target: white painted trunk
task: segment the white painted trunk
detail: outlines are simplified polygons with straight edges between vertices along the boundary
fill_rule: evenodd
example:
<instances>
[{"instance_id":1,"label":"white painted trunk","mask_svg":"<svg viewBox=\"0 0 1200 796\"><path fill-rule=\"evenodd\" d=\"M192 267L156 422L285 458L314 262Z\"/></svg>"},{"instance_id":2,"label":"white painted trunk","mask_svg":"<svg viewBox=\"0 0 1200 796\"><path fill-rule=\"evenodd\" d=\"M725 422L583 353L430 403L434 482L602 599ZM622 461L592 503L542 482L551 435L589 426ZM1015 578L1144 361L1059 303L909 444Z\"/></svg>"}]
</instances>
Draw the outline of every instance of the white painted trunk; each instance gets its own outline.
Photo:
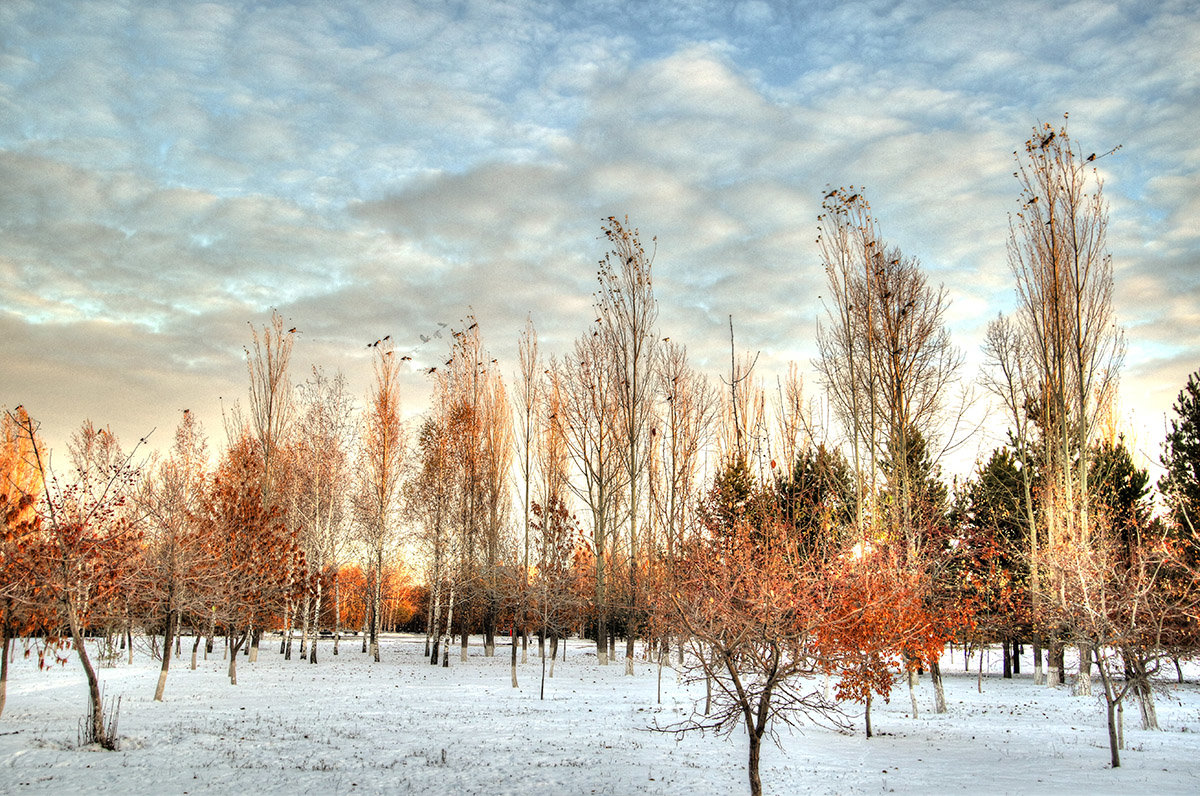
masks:
<instances>
[{"instance_id":1,"label":"white painted trunk","mask_svg":"<svg viewBox=\"0 0 1200 796\"><path fill-rule=\"evenodd\" d=\"M1087 645L1079 645L1079 673L1075 685L1075 694L1079 696L1092 696L1091 668L1091 648Z\"/></svg>"},{"instance_id":2,"label":"white painted trunk","mask_svg":"<svg viewBox=\"0 0 1200 796\"><path fill-rule=\"evenodd\" d=\"M168 673L166 669L162 669L159 674L154 697L154 701L163 701L163 696Z\"/></svg>"},{"instance_id":3,"label":"white painted trunk","mask_svg":"<svg viewBox=\"0 0 1200 796\"><path fill-rule=\"evenodd\" d=\"M911 707L911 718L916 719L919 717L918 712L918 704L916 692L916 688L918 681L918 675L915 669L910 669L907 676Z\"/></svg>"}]
</instances>

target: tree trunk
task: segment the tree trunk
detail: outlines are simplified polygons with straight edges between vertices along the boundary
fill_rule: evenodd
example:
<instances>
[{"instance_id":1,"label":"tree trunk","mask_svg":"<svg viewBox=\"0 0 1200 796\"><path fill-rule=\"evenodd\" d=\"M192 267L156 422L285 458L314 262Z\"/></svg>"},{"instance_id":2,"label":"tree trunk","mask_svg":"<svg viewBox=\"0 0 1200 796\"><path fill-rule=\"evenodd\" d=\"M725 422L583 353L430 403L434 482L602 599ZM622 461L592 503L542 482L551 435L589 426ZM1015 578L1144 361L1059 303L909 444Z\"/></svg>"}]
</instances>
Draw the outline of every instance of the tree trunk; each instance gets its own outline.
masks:
<instances>
[{"instance_id":1,"label":"tree trunk","mask_svg":"<svg viewBox=\"0 0 1200 796\"><path fill-rule=\"evenodd\" d=\"M285 650L284 659L290 661L292 657L293 642L295 625L295 613L300 607L298 601L297 604L289 607L287 614L285 640Z\"/></svg>"},{"instance_id":2,"label":"tree trunk","mask_svg":"<svg viewBox=\"0 0 1200 796\"><path fill-rule=\"evenodd\" d=\"M762 796L762 787L759 770L761 746L761 739L752 729L748 734L749 743L748 772L751 796Z\"/></svg>"},{"instance_id":3,"label":"tree trunk","mask_svg":"<svg viewBox=\"0 0 1200 796\"><path fill-rule=\"evenodd\" d=\"M864 713L865 721L865 728L866 736L868 739L873 736L871 720L871 713L870 713L872 697L870 690L868 690L865 701L865 709Z\"/></svg>"},{"instance_id":4,"label":"tree trunk","mask_svg":"<svg viewBox=\"0 0 1200 796\"><path fill-rule=\"evenodd\" d=\"M436 583L433 590L429 615L430 625L429 631L432 642L432 646L427 642L426 654L431 665L437 665L439 660L440 630L439 624L440 620L440 610L441 590L440 583Z\"/></svg>"},{"instance_id":5,"label":"tree trunk","mask_svg":"<svg viewBox=\"0 0 1200 796\"><path fill-rule=\"evenodd\" d=\"M907 672L907 677L911 706L911 716L914 720L918 718L918 702L916 694L916 686L918 682L918 676L916 668L909 668Z\"/></svg>"},{"instance_id":6,"label":"tree trunk","mask_svg":"<svg viewBox=\"0 0 1200 796\"><path fill-rule=\"evenodd\" d=\"M1018 641L1015 640L1011 642L1012 652L1012 672L1014 676L1019 676L1021 672L1020 665L1020 658L1023 651L1023 645Z\"/></svg>"},{"instance_id":7,"label":"tree trunk","mask_svg":"<svg viewBox=\"0 0 1200 796\"><path fill-rule=\"evenodd\" d=\"M379 636L381 627L382 595L382 549L376 550L373 602L371 616L371 648L374 661L380 662Z\"/></svg>"},{"instance_id":8,"label":"tree trunk","mask_svg":"<svg viewBox=\"0 0 1200 796\"><path fill-rule=\"evenodd\" d=\"M518 688L517 667L517 659L518 633L514 619L512 629L511 664L510 662L511 675L511 683L513 688Z\"/></svg>"},{"instance_id":9,"label":"tree trunk","mask_svg":"<svg viewBox=\"0 0 1200 796\"><path fill-rule=\"evenodd\" d=\"M930 669L931 681L934 689L935 707L935 713L939 714L943 714L947 712L943 681L940 669L940 661L934 659L930 664Z\"/></svg>"},{"instance_id":10,"label":"tree trunk","mask_svg":"<svg viewBox=\"0 0 1200 796\"><path fill-rule=\"evenodd\" d=\"M445 632L443 635L442 650L442 666L449 669L449 650L454 609L455 599L456 595L454 586L452 583L450 590Z\"/></svg>"},{"instance_id":11,"label":"tree trunk","mask_svg":"<svg viewBox=\"0 0 1200 796\"><path fill-rule=\"evenodd\" d=\"M1085 644L1078 645L1079 659L1079 673L1076 681L1075 694L1081 696L1089 696L1092 694L1091 673L1092 665L1091 654L1092 646Z\"/></svg>"},{"instance_id":12,"label":"tree trunk","mask_svg":"<svg viewBox=\"0 0 1200 796\"><path fill-rule=\"evenodd\" d=\"M1063 684L1064 646L1062 643L1056 640L1051 640L1050 647L1047 658L1047 670L1046 685L1050 687L1057 687Z\"/></svg>"},{"instance_id":13,"label":"tree trunk","mask_svg":"<svg viewBox=\"0 0 1200 796\"><path fill-rule=\"evenodd\" d=\"M1159 730L1152 689L1147 672L1145 660L1140 654L1134 651L1123 651L1122 656L1125 663L1125 676L1138 700L1143 730Z\"/></svg>"},{"instance_id":14,"label":"tree trunk","mask_svg":"<svg viewBox=\"0 0 1200 796\"><path fill-rule=\"evenodd\" d=\"M662 672L664 663L664 658L669 652L666 640L658 647L657 656L657 688L656 703L661 705Z\"/></svg>"},{"instance_id":15,"label":"tree trunk","mask_svg":"<svg viewBox=\"0 0 1200 796\"><path fill-rule=\"evenodd\" d=\"M469 636L464 627L460 635L461 640L460 661L465 663L468 659L468 654Z\"/></svg>"},{"instance_id":16,"label":"tree trunk","mask_svg":"<svg viewBox=\"0 0 1200 796\"><path fill-rule=\"evenodd\" d=\"M253 663L257 662L260 646L262 633L262 629L256 627L250 632L249 662ZM290 651L290 640L289 642L289 653Z\"/></svg>"},{"instance_id":17,"label":"tree trunk","mask_svg":"<svg viewBox=\"0 0 1200 796\"><path fill-rule=\"evenodd\" d=\"M307 657L308 650L307 646L309 636L310 620L311 597L307 592L301 605L301 611L302 615L301 624L299 654L300 659L303 660Z\"/></svg>"},{"instance_id":18,"label":"tree trunk","mask_svg":"<svg viewBox=\"0 0 1200 796\"><path fill-rule=\"evenodd\" d=\"M627 631L625 657L625 675L630 676L634 675L634 633L632 627L632 615L630 621L631 626Z\"/></svg>"},{"instance_id":19,"label":"tree trunk","mask_svg":"<svg viewBox=\"0 0 1200 796\"><path fill-rule=\"evenodd\" d=\"M205 661L209 654L213 652L214 646L215 623L216 617L216 607L214 606L210 610L208 629L205 648Z\"/></svg>"},{"instance_id":20,"label":"tree trunk","mask_svg":"<svg viewBox=\"0 0 1200 796\"><path fill-rule=\"evenodd\" d=\"M1013 679L1012 663L1010 642L1006 639L1001 641L1003 660L1003 664L1002 675L1003 679Z\"/></svg>"},{"instance_id":21,"label":"tree trunk","mask_svg":"<svg viewBox=\"0 0 1200 796\"><path fill-rule=\"evenodd\" d=\"M606 617L602 609L598 614L596 642L597 650L597 665L604 666L608 664L608 655L607 650L608 638Z\"/></svg>"},{"instance_id":22,"label":"tree trunk","mask_svg":"<svg viewBox=\"0 0 1200 796\"><path fill-rule=\"evenodd\" d=\"M322 603L322 584L319 576L317 582L317 586L313 616L314 617L310 650L309 659L310 664L317 664L317 642L320 632L320 614Z\"/></svg>"},{"instance_id":23,"label":"tree trunk","mask_svg":"<svg viewBox=\"0 0 1200 796\"><path fill-rule=\"evenodd\" d=\"M167 613L166 626L164 632L164 639L162 661L154 697L155 701L163 701L163 695L168 674L171 656L170 652L172 643L172 637L175 630L176 612L170 609Z\"/></svg>"},{"instance_id":24,"label":"tree trunk","mask_svg":"<svg viewBox=\"0 0 1200 796\"><path fill-rule=\"evenodd\" d=\"M227 673L230 679L231 685L237 685L237 674L236 665L238 652L246 641L249 631L244 631L241 635L232 641L231 648L230 660Z\"/></svg>"},{"instance_id":25,"label":"tree trunk","mask_svg":"<svg viewBox=\"0 0 1200 796\"><path fill-rule=\"evenodd\" d=\"M7 607L5 615L0 625L0 635L2 635L2 659L0 659L0 716L2 716L6 701L6 697L11 639L8 629L7 614Z\"/></svg>"},{"instance_id":26,"label":"tree trunk","mask_svg":"<svg viewBox=\"0 0 1200 796\"><path fill-rule=\"evenodd\" d=\"M705 686L706 692L704 711L705 716L709 716L712 708L712 680L711 673L712 667L716 667L716 654L711 650L703 650L701 654L708 654L712 665L704 667L705 673Z\"/></svg>"},{"instance_id":27,"label":"tree trunk","mask_svg":"<svg viewBox=\"0 0 1200 796\"><path fill-rule=\"evenodd\" d=\"M1106 706L1106 713L1112 768L1120 767L1119 749L1120 743L1118 737L1115 709L1122 696L1114 694L1114 688L1103 661L1099 660L1098 653L1093 647L1092 651L1097 657L1096 661L1104 691Z\"/></svg>"},{"instance_id":28,"label":"tree trunk","mask_svg":"<svg viewBox=\"0 0 1200 796\"><path fill-rule=\"evenodd\" d=\"M335 592L334 596L335 604L335 613L333 655L337 656L339 653L340 631L340 575L339 571L335 570L334 580Z\"/></svg>"},{"instance_id":29,"label":"tree trunk","mask_svg":"<svg viewBox=\"0 0 1200 796\"><path fill-rule=\"evenodd\" d=\"M202 639L202 635L198 629L195 629L195 637L192 651L191 670L195 671L197 669L198 661L198 654L200 643Z\"/></svg>"},{"instance_id":30,"label":"tree trunk","mask_svg":"<svg viewBox=\"0 0 1200 796\"><path fill-rule=\"evenodd\" d=\"M108 738L104 720L102 699L97 675L85 647L85 640L75 610L74 604L68 599L65 606L73 645L86 675L91 708L90 715L92 725L91 730L92 738L103 748L113 751L116 747L116 738Z\"/></svg>"},{"instance_id":31,"label":"tree trunk","mask_svg":"<svg viewBox=\"0 0 1200 796\"><path fill-rule=\"evenodd\" d=\"M549 654L550 660L549 677L553 678L554 670L554 663L556 659L558 650L559 640L558 633L551 633Z\"/></svg>"},{"instance_id":32,"label":"tree trunk","mask_svg":"<svg viewBox=\"0 0 1200 796\"><path fill-rule=\"evenodd\" d=\"M541 658L541 676L539 696L539 700L544 700L545 682L547 678L547 662L544 653ZM551 661L551 668L553 665L553 661Z\"/></svg>"},{"instance_id":33,"label":"tree trunk","mask_svg":"<svg viewBox=\"0 0 1200 796\"><path fill-rule=\"evenodd\" d=\"M1042 648L1039 642L1035 641L1032 644L1032 649L1034 661L1034 685L1045 685L1045 674L1043 668Z\"/></svg>"}]
</instances>

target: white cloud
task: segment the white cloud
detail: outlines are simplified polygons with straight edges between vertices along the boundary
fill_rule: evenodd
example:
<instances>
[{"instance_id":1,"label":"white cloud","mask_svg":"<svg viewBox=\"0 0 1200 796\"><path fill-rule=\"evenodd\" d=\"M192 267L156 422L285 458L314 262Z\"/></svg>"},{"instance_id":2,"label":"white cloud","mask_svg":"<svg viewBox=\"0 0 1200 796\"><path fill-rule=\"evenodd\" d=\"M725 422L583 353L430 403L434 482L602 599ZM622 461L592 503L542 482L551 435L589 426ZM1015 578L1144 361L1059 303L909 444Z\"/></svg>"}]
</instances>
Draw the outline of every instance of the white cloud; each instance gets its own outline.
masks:
<instances>
[{"instance_id":1,"label":"white cloud","mask_svg":"<svg viewBox=\"0 0 1200 796\"><path fill-rule=\"evenodd\" d=\"M172 378L193 392L207 378L231 389L240 380L245 324L279 305L305 332L298 350L329 365L362 369L366 342L389 332L430 360L440 349L419 339L474 308L496 353L510 358L525 312L532 312L548 340L567 342L587 325L601 218L622 214L658 241L657 280L664 328L698 359L723 368L729 314L747 348L764 350L764 373L789 356L809 356L824 283L812 239L825 185L864 185L887 238L921 260L952 292L955 340L970 349L988 320L1012 301L1003 243L1016 194L1012 155L1035 122L1071 111L1072 133L1089 148L1126 147L1101 163L1114 212L1109 241L1118 271L1117 310L1133 342L1124 390L1155 407L1195 353L1200 294L1200 206L1193 195L1199 170L1200 25L1187 2L1148 7L1037 2L981 7L865 2L818 8L782 3L592 4L184 3L0 4L6 51L0 57L0 270L6 352L43 397L70 373L76 345L91 395L102 378L116 379L118 396L152 383L156 400L170 406ZM58 352L38 370L47 345Z\"/></svg>"}]
</instances>

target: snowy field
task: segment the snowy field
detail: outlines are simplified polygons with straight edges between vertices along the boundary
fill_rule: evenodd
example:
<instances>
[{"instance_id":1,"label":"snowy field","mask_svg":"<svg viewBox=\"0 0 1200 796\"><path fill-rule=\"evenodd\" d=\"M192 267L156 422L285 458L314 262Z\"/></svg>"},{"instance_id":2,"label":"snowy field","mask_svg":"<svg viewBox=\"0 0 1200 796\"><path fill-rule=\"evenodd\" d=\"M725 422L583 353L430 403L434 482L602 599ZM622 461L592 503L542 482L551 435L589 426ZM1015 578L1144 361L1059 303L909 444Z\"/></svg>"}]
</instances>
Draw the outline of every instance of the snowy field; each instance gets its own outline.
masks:
<instances>
[{"instance_id":1,"label":"snowy field","mask_svg":"<svg viewBox=\"0 0 1200 796\"><path fill-rule=\"evenodd\" d=\"M286 660L267 644L255 664L239 659L239 686L230 686L220 648L194 671L189 669L190 643L171 669L164 703L152 702L158 667L140 641L135 661L100 670L107 696L121 696L118 753L76 748L77 726L86 709L86 686L77 660L39 672L34 661L17 657L10 672L7 706L0 720L0 793L256 793L325 794L430 792L496 794L718 794L747 792L744 735L676 737L648 730L656 719L665 725L683 717L703 690L681 687L672 671L664 670L662 705L656 702L656 667L640 661L635 677L625 677L623 664L597 668L593 648L573 641L539 701L539 663L533 651L519 670L521 689L510 688L507 646L490 659L474 644L465 664L454 647L451 668L431 667L422 659L423 638L386 637L380 664L374 664L353 639L334 658L329 641L321 641L319 665ZM1001 680L996 651L984 658L983 692L978 692L975 669L964 675L961 654L944 662L949 713L909 718L907 689L898 687L888 705L878 702L872 711L877 738L863 738L860 706L847 705L859 734L847 736L815 727L781 734L781 745L764 747L762 775L766 793L1195 793L1200 791L1200 691L1192 668L1183 687L1171 685L1156 698L1162 732L1140 731L1135 703L1128 706L1122 769L1110 770L1102 700L1032 685L1028 655L1018 680ZM931 709L932 693L925 677L918 692L922 711Z\"/></svg>"}]
</instances>

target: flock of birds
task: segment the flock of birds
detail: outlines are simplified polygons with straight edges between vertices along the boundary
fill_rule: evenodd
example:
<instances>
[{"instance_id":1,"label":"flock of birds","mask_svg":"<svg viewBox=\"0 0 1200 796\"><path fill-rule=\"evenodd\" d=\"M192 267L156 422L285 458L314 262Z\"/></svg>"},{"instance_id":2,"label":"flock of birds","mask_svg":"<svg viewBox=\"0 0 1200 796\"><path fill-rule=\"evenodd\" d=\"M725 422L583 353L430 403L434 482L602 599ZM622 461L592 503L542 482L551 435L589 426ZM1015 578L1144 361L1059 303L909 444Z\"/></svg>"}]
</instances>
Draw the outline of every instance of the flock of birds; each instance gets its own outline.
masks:
<instances>
[{"instance_id":1,"label":"flock of birds","mask_svg":"<svg viewBox=\"0 0 1200 796\"><path fill-rule=\"evenodd\" d=\"M423 333L418 335L422 345L426 344L435 339L443 339L442 331L448 328L449 324L438 321L439 328L428 335ZM478 328L478 322L473 322L463 331L451 330L452 337L461 338L468 332ZM367 349L376 348L392 340L390 334L365 345ZM438 366L431 366L423 369L428 376L437 372ZM410 354L406 354L400 357L400 361L412 361L414 357ZM387 350L383 355L390 357L394 355L395 351ZM444 363L447 367L453 363L453 357ZM491 359L492 364L496 364L499 360ZM292 328L292 332L297 331Z\"/></svg>"}]
</instances>

